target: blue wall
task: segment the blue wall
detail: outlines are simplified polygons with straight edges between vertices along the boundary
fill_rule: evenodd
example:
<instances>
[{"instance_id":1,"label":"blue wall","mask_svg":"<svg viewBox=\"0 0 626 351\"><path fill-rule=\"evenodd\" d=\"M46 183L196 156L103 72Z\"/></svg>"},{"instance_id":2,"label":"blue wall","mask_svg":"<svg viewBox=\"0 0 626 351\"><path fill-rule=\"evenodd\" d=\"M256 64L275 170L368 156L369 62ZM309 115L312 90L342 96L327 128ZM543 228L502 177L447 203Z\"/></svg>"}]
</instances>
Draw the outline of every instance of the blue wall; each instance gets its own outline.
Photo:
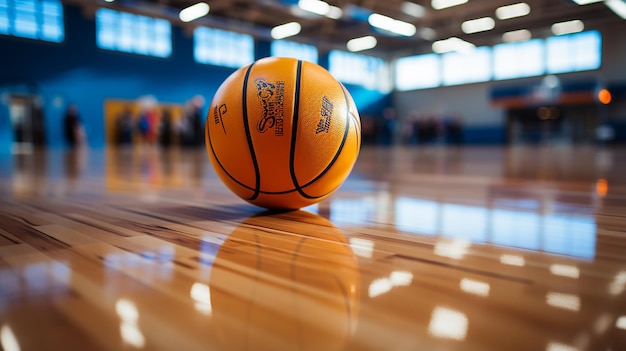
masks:
<instances>
[{"instance_id":1,"label":"blue wall","mask_svg":"<svg viewBox=\"0 0 626 351\"><path fill-rule=\"evenodd\" d=\"M104 101L109 98L134 99L147 94L154 95L160 102L183 103L199 93L209 102L222 81L231 73L234 69L198 64L193 59L193 37L182 32L182 28L173 25L173 52L171 57L164 59L98 49L96 45L95 20L84 16L79 7L65 5L65 39L63 43L57 44L5 36L0 36L0 98L0 154L10 149L12 135L6 98L7 93L31 91L43 98L47 145L53 147L64 147L62 121L65 110L70 103L78 104L91 147L102 147L105 142L105 135L103 113ZM347 86L354 98L357 105L379 113L389 100L388 95L370 91L357 87ZM256 58L269 56L269 42L257 42Z\"/></svg>"}]
</instances>

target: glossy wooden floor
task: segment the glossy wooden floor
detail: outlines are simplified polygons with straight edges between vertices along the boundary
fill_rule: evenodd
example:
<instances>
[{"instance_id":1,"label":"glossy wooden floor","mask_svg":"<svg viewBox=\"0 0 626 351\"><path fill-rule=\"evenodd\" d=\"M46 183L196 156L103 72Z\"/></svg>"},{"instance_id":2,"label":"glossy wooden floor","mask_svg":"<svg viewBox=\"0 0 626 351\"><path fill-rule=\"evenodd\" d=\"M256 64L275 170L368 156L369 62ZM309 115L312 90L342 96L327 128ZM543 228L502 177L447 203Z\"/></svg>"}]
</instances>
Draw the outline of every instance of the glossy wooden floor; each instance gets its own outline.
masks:
<instances>
[{"instance_id":1,"label":"glossy wooden floor","mask_svg":"<svg viewBox=\"0 0 626 351\"><path fill-rule=\"evenodd\" d=\"M265 212L234 197L217 179L203 150L114 150L50 151L0 157L0 339L3 350L357 350L544 350L549 351L626 350L626 149L584 147L468 148L409 148L379 149L365 147L350 178L332 198L306 210L279 214Z\"/></svg>"}]
</instances>

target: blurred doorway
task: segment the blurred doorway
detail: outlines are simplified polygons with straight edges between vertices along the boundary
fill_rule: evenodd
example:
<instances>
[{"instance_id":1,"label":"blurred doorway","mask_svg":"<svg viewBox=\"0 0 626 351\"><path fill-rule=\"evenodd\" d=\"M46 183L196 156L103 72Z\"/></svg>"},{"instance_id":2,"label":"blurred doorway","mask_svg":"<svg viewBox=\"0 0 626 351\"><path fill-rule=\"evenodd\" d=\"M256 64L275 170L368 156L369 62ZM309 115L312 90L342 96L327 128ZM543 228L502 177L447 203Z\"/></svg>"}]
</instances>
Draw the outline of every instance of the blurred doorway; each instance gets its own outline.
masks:
<instances>
[{"instance_id":1,"label":"blurred doorway","mask_svg":"<svg viewBox=\"0 0 626 351\"><path fill-rule=\"evenodd\" d=\"M596 105L558 105L511 109L507 110L507 128L509 144L576 144L593 143L595 136L595 132L598 122L598 110Z\"/></svg>"},{"instance_id":2,"label":"blurred doorway","mask_svg":"<svg viewBox=\"0 0 626 351\"><path fill-rule=\"evenodd\" d=\"M44 118L39 96L27 94L12 94L9 99L9 111L13 134L13 142L12 149L14 153L31 153L35 147L43 147L45 144L45 137Z\"/></svg>"}]
</instances>

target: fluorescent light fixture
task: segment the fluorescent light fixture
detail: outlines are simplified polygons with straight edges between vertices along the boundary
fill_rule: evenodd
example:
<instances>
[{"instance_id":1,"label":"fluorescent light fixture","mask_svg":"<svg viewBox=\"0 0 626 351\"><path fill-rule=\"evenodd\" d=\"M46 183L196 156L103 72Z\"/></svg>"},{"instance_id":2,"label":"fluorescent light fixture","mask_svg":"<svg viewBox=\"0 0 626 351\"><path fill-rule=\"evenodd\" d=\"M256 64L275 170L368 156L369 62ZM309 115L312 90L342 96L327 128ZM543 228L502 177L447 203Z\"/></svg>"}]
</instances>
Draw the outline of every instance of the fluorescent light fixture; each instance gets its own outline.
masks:
<instances>
[{"instance_id":1,"label":"fluorescent light fixture","mask_svg":"<svg viewBox=\"0 0 626 351\"><path fill-rule=\"evenodd\" d=\"M392 32L393 33L409 37L415 35L416 31L416 28L413 24L394 19L390 17L375 13L369 16L368 19L369 24L377 28Z\"/></svg>"},{"instance_id":2,"label":"fluorescent light fixture","mask_svg":"<svg viewBox=\"0 0 626 351\"><path fill-rule=\"evenodd\" d=\"M570 21L555 23L551 26L551 30L554 35L561 35L574 33L581 32L584 28L584 23L580 20L572 20Z\"/></svg>"},{"instance_id":3,"label":"fluorescent light fixture","mask_svg":"<svg viewBox=\"0 0 626 351\"><path fill-rule=\"evenodd\" d=\"M623 19L626 19L626 4L624 1L620 0L606 0L605 3L612 11Z\"/></svg>"},{"instance_id":4,"label":"fluorescent light fixture","mask_svg":"<svg viewBox=\"0 0 626 351\"><path fill-rule=\"evenodd\" d=\"M300 8L309 12L324 16L328 13L330 9L330 5L324 1L316 0L299 0L298 5Z\"/></svg>"},{"instance_id":5,"label":"fluorescent light fixture","mask_svg":"<svg viewBox=\"0 0 626 351\"><path fill-rule=\"evenodd\" d=\"M296 22L290 22L285 24L279 25L271 29L271 34L272 38L277 40L293 36L298 34L301 30L301 25Z\"/></svg>"},{"instance_id":6,"label":"fluorescent light fixture","mask_svg":"<svg viewBox=\"0 0 626 351\"><path fill-rule=\"evenodd\" d=\"M434 40L435 39L437 35L435 30L431 28L425 27L419 29L419 36L423 39L430 41Z\"/></svg>"},{"instance_id":7,"label":"fluorescent light fixture","mask_svg":"<svg viewBox=\"0 0 626 351\"><path fill-rule=\"evenodd\" d=\"M425 14L425 10L423 6L408 1L404 1L402 4L401 9L404 13L411 16L416 18L420 18L424 17Z\"/></svg>"},{"instance_id":8,"label":"fluorescent light fixture","mask_svg":"<svg viewBox=\"0 0 626 351\"><path fill-rule=\"evenodd\" d=\"M204 16L208 14L210 9L209 5L203 2L197 3L186 8L180 11L179 16L180 20L184 22L189 22Z\"/></svg>"},{"instance_id":9,"label":"fluorescent light fixture","mask_svg":"<svg viewBox=\"0 0 626 351\"><path fill-rule=\"evenodd\" d=\"M435 337L448 339L461 340L465 339L467 333L468 323L468 318L464 313L448 308L438 306L434 310L429 323L428 330L429 334Z\"/></svg>"},{"instance_id":10,"label":"fluorescent light fixture","mask_svg":"<svg viewBox=\"0 0 626 351\"><path fill-rule=\"evenodd\" d=\"M516 42L525 41L531 39L532 36L530 31L526 29L521 29L519 30L512 31L508 32L505 32L502 36L502 40L505 42Z\"/></svg>"},{"instance_id":11,"label":"fluorescent light fixture","mask_svg":"<svg viewBox=\"0 0 626 351\"><path fill-rule=\"evenodd\" d=\"M468 0L432 0L431 3L432 8L436 10L439 10L447 8L464 4L468 2Z\"/></svg>"},{"instance_id":12,"label":"fluorescent light fixture","mask_svg":"<svg viewBox=\"0 0 626 351\"><path fill-rule=\"evenodd\" d=\"M497 18L501 20L504 20L528 15L530 12L530 7L527 3L518 3L497 8L495 13Z\"/></svg>"},{"instance_id":13,"label":"fluorescent light fixture","mask_svg":"<svg viewBox=\"0 0 626 351\"><path fill-rule=\"evenodd\" d=\"M115 1L116 0L105 0L105 2L111 3Z\"/></svg>"},{"instance_id":14,"label":"fluorescent light fixture","mask_svg":"<svg viewBox=\"0 0 626 351\"><path fill-rule=\"evenodd\" d=\"M469 34L486 31L493 29L495 26L495 22L490 16L481 18L470 20L463 22L461 26L463 33Z\"/></svg>"},{"instance_id":15,"label":"fluorescent light fixture","mask_svg":"<svg viewBox=\"0 0 626 351\"><path fill-rule=\"evenodd\" d=\"M341 8L334 6L331 5L329 8L328 12L324 15L327 17L333 19L338 19L342 17L343 15L343 11Z\"/></svg>"},{"instance_id":16,"label":"fluorescent light fixture","mask_svg":"<svg viewBox=\"0 0 626 351\"><path fill-rule=\"evenodd\" d=\"M347 47L349 51L354 52L361 51L373 48L377 45L377 41L375 37L370 36L363 37L352 39L347 42Z\"/></svg>"},{"instance_id":17,"label":"fluorescent light fixture","mask_svg":"<svg viewBox=\"0 0 626 351\"><path fill-rule=\"evenodd\" d=\"M475 47L475 45L456 37L452 37L447 39L437 41L432 44L432 50L436 53L442 53L456 51L460 51L460 52L473 50Z\"/></svg>"},{"instance_id":18,"label":"fluorescent light fixture","mask_svg":"<svg viewBox=\"0 0 626 351\"><path fill-rule=\"evenodd\" d=\"M585 5L598 2L605 1L603 0L574 0L572 1L579 5Z\"/></svg>"}]
</instances>

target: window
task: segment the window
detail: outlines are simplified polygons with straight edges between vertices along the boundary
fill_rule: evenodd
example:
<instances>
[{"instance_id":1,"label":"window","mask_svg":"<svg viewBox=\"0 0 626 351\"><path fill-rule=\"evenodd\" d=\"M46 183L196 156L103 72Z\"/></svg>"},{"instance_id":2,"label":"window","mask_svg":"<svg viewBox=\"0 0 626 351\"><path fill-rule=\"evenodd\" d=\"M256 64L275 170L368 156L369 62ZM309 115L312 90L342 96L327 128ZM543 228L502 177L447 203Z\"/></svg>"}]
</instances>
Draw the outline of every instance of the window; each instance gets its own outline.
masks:
<instances>
[{"instance_id":1,"label":"window","mask_svg":"<svg viewBox=\"0 0 626 351\"><path fill-rule=\"evenodd\" d=\"M517 43L510 43L497 45L493 48L494 74L494 79L509 79L542 75L545 71L544 41L539 39L535 39Z\"/></svg>"},{"instance_id":2,"label":"window","mask_svg":"<svg viewBox=\"0 0 626 351\"><path fill-rule=\"evenodd\" d=\"M400 91L404 91L416 89L431 88L441 85L441 60L439 55L435 54L428 54L426 55L421 55L401 58L396 61L395 66L395 81L396 89Z\"/></svg>"},{"instance_id":3,"label":"window","mask_svg":"<svg viewBox=\"0 0 626 351\"><path fill-rule=\"evenodd\" d=\"M447 53L442 56L443 72L443 81L444 85L453 85L469 83L482 82L490 80L492 75L491 50L489 47L481 47L465 52L451 52Z\"/></svg>"},{"instance_id":4,"label":"window","mask_svg":"<svg viewBox=\"0 0 626 351\"><path fill-rule=\"evenodd\" d=\"M600 67L601 61L601 37L599 32L595 31L584 32L568 35L549 37L546 41L547 69L549 74L571 72L596 69Z\"/></svg>"},{"instance_id":5,"label":"window","mask_svg":"<svg viewBox=\"0 0 626 351\"><path fill-rule=\"evenodd\" d=\"M96 40L98 47L103 49L160 57L170 57L172 50L171 25L167 20L132 14L104 8L100 8L96 13Z\"/></svg>"},{"instance_id":6,"label":"window","mask_svg":"<svg viewBox=\"0 0 626 351\"><path fill-rule=\"evenodd\" d=\"M204 27L197 27L194 31L194 57L196 61L200 63L235 68L241 67L254 62L254 40L250 35Z\"/></svg>"},{"instance_id":7,"label":"window","mask_svg":"<svg viewBox=\"0 0 626 351\"><path fill-rule=\"evenodd\" d=\"M391 84L388 66L383 59L334 50L329 53L329 70L332 75L342 82L350 84L360 85L369 89L387 92L391 90Z\"/></svg>"},{"instance_id":8,"label":"window","mask_svg":"<svg viewBox=\"0 0 626 351\"><path fill-rule=\"evenodd\" d=\"M53 42L61 42L64 38L63 9L60 0L0 0L0 34L8 35Z\"/></svg>"},{"instance_id":9,"label":"window","mask_svg":"<svg viewBox=\"0 0 626 351\"><path fill-rule=\"evenodd\" d=\"M318 51L316 47L312 45L304 44L283 40L276 40L271 43L271 56L282 57L290 57L306 61L312 62L318 64Z\"/></svg>"}]
</instances>

